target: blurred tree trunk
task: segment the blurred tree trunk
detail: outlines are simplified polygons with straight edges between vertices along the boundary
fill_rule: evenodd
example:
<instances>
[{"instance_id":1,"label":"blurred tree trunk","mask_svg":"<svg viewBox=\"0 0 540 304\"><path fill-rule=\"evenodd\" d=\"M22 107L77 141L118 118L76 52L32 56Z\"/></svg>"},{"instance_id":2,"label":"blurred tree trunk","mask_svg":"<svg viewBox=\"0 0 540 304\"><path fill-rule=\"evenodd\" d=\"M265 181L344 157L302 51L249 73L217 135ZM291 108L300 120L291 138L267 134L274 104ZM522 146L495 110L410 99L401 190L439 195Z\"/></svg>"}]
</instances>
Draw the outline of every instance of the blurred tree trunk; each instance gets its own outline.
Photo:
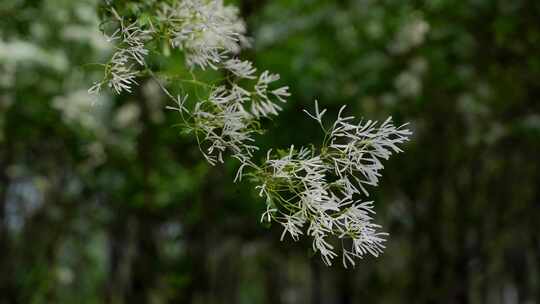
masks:
<instances>
[{"instance_id":1,"label":"blurred tree trunk","mask_svg":"<svg viewBox=\"0 0 540 304\"><path fill-rule=\"evenodd\" d=\"M214 303L216 299L212 299L211 280L211 275L209 267L210 257L214 250L219 248L219 243L212 242L212 238L221 232L213 229L215 223L222 214L216 214L216 210L219 210L218 206L222 203L223 193L219 193L220 189L215 187L223 177L223 172L222 168L216 167L211 167L198 198L186 208L184 218L185 236L184 241L186 245L186 261L188 265L190 280L186 288L185 303L192 303L195 301L199 301L203 303ZM196 220L189 224L188 217L194 216ZM226 299L227 302L232 299Z\"/></svg>"},{"instance_id":2,"label":"blurred tree trunk","mask_svg":"<svg viewBox=\"0 0 540 304\"><path fill-rule=\"evenodd\" d=\"M67 199L64 194L68 181L68 175L59 165L66 162L61 156L52 167L57 169L51 171L47 178L49 185L43 195L43 202L40 208L34 211L31 215L24 219L24 224L21 239L33 241L29 242L23 242L18 247L19 270L26 281L20 295L23 303L32 302L42 297L48 303L58 303L58 258L61 247L72 228L73 223L77 218L77 211L80 203ZM62 155L61 153L53 152L52 155Z\"/></svg>"},{"instance_id":3,"label":"blurred tree trunk","mask_svg":"<svg viewBox=\"0 0 540 304\"><path fill-rule=\"evenodd\" d=\"M13 150L10 133L8 130L1 130L6 135L3 143L0 147L0 233L0 304L8 303L10 304L14 304L18 303L18 299L14 273L13 269L15 262L11 257L12 251L7 223L7 212L8 188L10 184L10 179L7 171L12 161Z\"/></svg>"},{"instance_id":4,"label":"blurred tree trunk","mask_svg":"<svg viewBox=\"0 0 540 304\"><path fill-rule=\"evenodd\" d=\"M470 220L470 209L475 208L477 193L483 191L476 186L482 169L479 165L480 161L474 160L463 160L467 165L464 169L456 170L461 177L455 180L455 187L454 192L456 195L454 201L455 241L456 255L454 259L454 272L453 277L454 281L453 302L464 304L469 304L470 273L469 268L469 262L471 259L468 241L471 232L469 227L473 224ZM476 153L471 154L476 156Z\"/></svg>"},{"instance_id":5,"label":"blurred tree trunk","mask_svg":"<svg viewBox=\"0 0 540 304\"><path fill-rule=\"evenodd\" d=\"M315 258L317 257L312 257L310 262L311 268L311 303L314 304L321 304L322 302L322 292L321 287L322 289L321 274L321 267L319 261Z\"/></svg>"},{"instance_id":6,"label":"blurred tree trunk","mask_svg":"<svg viewBox=\"0 0 540 304\"><path fill-rule=\"evenodd\" d=\"M129 215L128 208L120 206L114 209L114 218L108 230L108 276L106 281L105 294L105 303L110 304L117 304L122 303L122 298L127 292L128 279L132 276L130 275L132 261L134 237L133 217Z\"/></svg>"},{"instance_id":7,"label":"blurred tree trunk","mask_svg":"<svg viewBox=\"0 0 540 304\"><path fill-rule=\"evenodd\" d=\"M338 286L339 298L337 303L342 304L352 304L353 298L353 289L352 289L354 278L351 274L352 269L343 269L345 270L341 270L338 282Z\"/></svg>"},{"instance_id":8,"label":"blurred tree trunk","mask_svg":"<svg viewBox=\"0 0 540 304\"><path fill-rule=\"evenodd\" d=\"M410 271L411 275L407 290L408 298L415 299L415 303L446 303L447 298L445 287L446 265L448 261L447 254L443 245L445 238L444 230L446 223L443 214L445 205L455 203L446 199L440 185L444 185L447 179L448 171L451 164L441 161L441 159L448 159L449 148L443 144L439 144L433 147L434 152L423 159L415 171L424 173L420 176L403 181L403 187L406 191L410 206L412 221L409 241L411 245ZM451 122L444 118L451 109L434 109L429 109L435 117L444 117L442 118L434 118L430 125L425 127L432 131L417 146L427 145L431 142L438 142L440 138L450 137L449 131ZM421 184L417 185L416 180L420 180ZM424 168L431 168L426 172ZM415 151L409 151L414 155ZM425 291L419 294L420 290Z\"/></svg>"},{"instance_id":9,"label":"blurred tree trunk","mask_svg":"<svg viewBox=\"0 0 540 304\"><path fill-rule=\"evenodd\" d=\"M146 217L143 214L137 221L135 231L135 251L131 269L131 273L130 288L126 298L126 303L133 304L142 304L151 303L152 292L155 286L159 263L157 247L155 236L155 223L152 218Z\"/></svg>"},{"instance_id":10,"label":"blurred tree trunk","mask_svg":"<svg viewBox=\"0 0 540 304\"><path fill-rule=\"evenodd\" d=\"M533 258L536 264L536 269L533 269L531 275L531 280L534 284L534 277L540 278L540 237L538 233L531 233L532 242L532 246ZM534 227L538 227L538 220L537 215L540 214L540 189L537 188L535 196L533 199L533 206L534 208L530 215L530 226L532 231L534 231ZM533 285L533 299L536 303L540 303L540 285L537 280L535 285ZM540 175L538 171L540 169L537 165L537 171L536 184L539 185L540 183Z\"/></svg>"},{"instance_id":11,"label":"blurred tree trunk","mask_svg":"<svg viewBox=\"0 0 540 304\"><path fill-rule=\"evenodd\" d=\"M159 266L158 252L155 234L157 223L154 219L153 213L155 190L152 184L151 177L154 166L154 150L155 144L150 109L147 99L142 91L144 86L139 86L134 95L134 98L138 105L140 110L140 120L141 130L137 142L137 163L140 167L140 175L138 188L143 199L142 206L135 206L134 219L134 247L135 251L131 266L131 276L128 293L125 295L126 303L133 304L143 304L150 303L152 290L155 286Z\"/></svg>"},{"instance_id":12,"label":"blurred tree trunk","mask_svg":"<svg viewBox=\"0 0 540 304\"><path fill-rule=\"evenodd\" d=\"M196 229L191 231L184 241L185 241L187 248L187 261L189 264L189 283L185 289L186 291L184 303L193 303L209 290L209 283L210 279L208 275L207 264L207 253L208 249L204 237L205 232L199 230L199 233L193 233L199 229ZM199 237L195 236L199 234Z\"/></svg>"},{"instance_id":13,"label":"blurred tree trunk","mask_svg":"<svg viewBox=\"0 0 540 304\"><path fill-rule=\"evenodd\" d=\"M266 259L267 261L266 266L264 270L265 274L265 281L266 293L267 297L266 302L270 304L282 304L281 291L281 283L280 285L282 279L280 273L279 261L272 257L270 253Z\"/></svg>"}]
</instances>

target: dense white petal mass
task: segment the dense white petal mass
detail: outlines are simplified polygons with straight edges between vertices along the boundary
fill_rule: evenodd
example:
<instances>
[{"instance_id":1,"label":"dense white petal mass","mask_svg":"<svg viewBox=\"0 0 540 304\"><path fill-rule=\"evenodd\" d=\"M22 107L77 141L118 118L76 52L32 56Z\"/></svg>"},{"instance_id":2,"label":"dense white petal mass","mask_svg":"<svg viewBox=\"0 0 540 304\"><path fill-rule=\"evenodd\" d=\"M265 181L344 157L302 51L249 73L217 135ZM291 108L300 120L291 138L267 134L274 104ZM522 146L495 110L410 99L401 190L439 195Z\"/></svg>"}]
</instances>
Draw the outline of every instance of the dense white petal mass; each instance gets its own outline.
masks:
<instances>
[{"instance_id":1,"label":"dense white petal mass","mask_svg":"<svg viewBox=\"0 0 540 304\"><path fill-rule=\"evenodd\" d=\"M220 0L186 0L179 1L174 5L163 5L162 14L164 21L168 23L172 37L170 41L171 45L184 51L187 65L191 67L197 66L203 69L209 67L216 69L230 54L237 54L243 46L247 45L247 39L245 36L246 29L243 20L239 18L238 8L231 6L227 6Z\"/></svg>"}]
</instances>

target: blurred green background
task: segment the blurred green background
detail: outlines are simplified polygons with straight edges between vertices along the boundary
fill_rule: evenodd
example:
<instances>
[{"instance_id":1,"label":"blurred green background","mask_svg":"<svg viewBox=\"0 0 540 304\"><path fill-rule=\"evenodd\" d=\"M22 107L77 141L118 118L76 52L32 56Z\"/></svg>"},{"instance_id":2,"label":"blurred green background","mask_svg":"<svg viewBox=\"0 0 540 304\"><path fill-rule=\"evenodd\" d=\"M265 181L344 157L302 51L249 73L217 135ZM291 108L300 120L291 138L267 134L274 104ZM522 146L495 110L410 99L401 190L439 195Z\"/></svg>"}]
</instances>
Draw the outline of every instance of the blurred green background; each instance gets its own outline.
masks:
<instances>
[{"instance_id":1,"label":"blurred green background","mask_svg":"<svg viewBox=\"0 0 540 304\"><path fill-rule=\"evenodd\" d=\"M259 217L265 206L249 183L234 184L235 163L209 168L191 138L180 135L176 113L163 110L168 102L153 82L141 79L141 88L132 95L89 97L86 91L102 72L94 63L105 61L111 50L98 31L96 0L1 0L0 5L0 303L250 303L343 303L450 303L529 304L540 303L540 21L540 1L534 0L379 0L235 0L248 24L254 47L242 55L254 61L260 72L266 69L282 74L282 84L291 86L292 95L281 116L268 123L269 131L259 139L263 148L314 143L320 138L316 127L301 112L317 99L332 115L345 103L350 114L369 119L384 119L391 114L398 123L410 121L414 135L404 152L387 162L380 187L373 189L372 199L376 201L377 219L390 234L385 254L378 258L364 258L355 269L344 270L339 261L327 268L309 250L309 242L279 242L280 228L259 225ZM182 69L183 62L174 56L159 64L165 70Z\"/></svg>"}]
</instances>

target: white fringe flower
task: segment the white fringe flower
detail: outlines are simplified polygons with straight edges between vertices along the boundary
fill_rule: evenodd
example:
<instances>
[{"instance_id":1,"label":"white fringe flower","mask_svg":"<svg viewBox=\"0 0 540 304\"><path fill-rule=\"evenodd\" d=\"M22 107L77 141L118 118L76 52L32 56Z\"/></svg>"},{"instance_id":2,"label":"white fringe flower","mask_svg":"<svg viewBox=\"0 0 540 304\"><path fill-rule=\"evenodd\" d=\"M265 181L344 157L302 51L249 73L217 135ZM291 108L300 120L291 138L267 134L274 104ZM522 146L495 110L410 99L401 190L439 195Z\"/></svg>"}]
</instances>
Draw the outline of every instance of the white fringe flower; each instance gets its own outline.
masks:
<instances>
[{"instance_id":1,"label":"white fringe flower","mask_svg":"<svg viewBox=\"0 0 540 304\"><path fill-rule=\"evenodd\" d=\"M96 94L100 92L103 85L106 84L118 94L124 91L131 92L131 87L137 84L136 79L139 73L135 66L145 66L145 58L148 54L148 50L145 47L145 43L151 39L152 30L144 30L140 28L137 21L125 26L123 18L118 15L113 8L112 12L120 26L111 36L107 37L108 42L116 42L116 49L111 58L110 62L106 65L105 78L100 82L94 84L88 91L91 94Z\"/></svg>"},{"instance_id":2,"label":"white fringe flower","mask_svg":"<svg viewBox=\"0 0 540 304\"><path fill-rule=\"evenodd\" d=\"M197 66L203 69L210 67L214 69L218 69L218 64L222 62L226 59L228 54L237 54L243 46L247 45L247 39L245 36L246 29L243 20L239 18L237 8L233 6L225 6L222 0L185 0L176 2L174 5L164 5L162 11L162 16L169 27L169 32L172 37L170 41L171 45L184 51L187 65L191 67Z\"/></svg>"},{"instance_id":3,"label":"white fringe flower","mask_svg":"<svg viewBox=\"0 0 540 304\"><path fill-rule=\"evenodd\" d=\"M252 157L252 153L259 148L251 143L254 143L253 135L258 132L253 116L246 111L243 106L244 102L249 99L249 93L238 86L234 86L230 89L220 86L213 90L208 99L203 101L197 102L192 114L193 120L193 129L196 135L202 137L197 137L201 146L201 151L210 164L223 163L223 153L228 149L232 154L232 156L244 163L248 161Z\"/></svg>"},{"instance_id":4,"label":"white fringe flower","mask_svg":"<svg viewBox=\"0 0 540 304\"><path fill-rule=\"evenodd\" d=\"M381 160L388 159L390 155L401 151L397 145L407 141L411 132L402 126L398 127L393 125L390 118L381 124L371 121L352 124L353 117L342 117L343 107L330 130L326 130L321 121L325 111L320 112L316 103L316 109L314 114L307 113L320 124L328 140L320 149L308 148L295 149L292 145L288 153L278 158L272 157L272 151L268 152L266 162L254 176L263 184L257 187L260 191L259 195L265 196L268 208L262 220L279 222L284 228L282 239L288 233L296 242L304 232L312 238L314 251L320 253L323 261L329 266L337 254L330 237L340 238L343 266L355 265L355 258L361 258L366 254L377 256L383 252L386 233L379 231L380 226L372 222L373 208L372 202L363 201L360 197L369 195L364 185L378 185L379 172L383 167Z\"/></svg>"},{"instance_id":5,"label":"white fringe flower","mask_svg":"<svg viewBox=\"0 0 540 304\"><path fill-rule=\"evenodd\" d=\"M238 77L248 79L254 79L257 77L253 74L256 72L256 68L254 68L252 62L248 61L243 61L239 59L235 58L232 58L224 62L224 68L228 70L232 73Z\"/></svg>"},{"instance_id":6,"label":"white fringe flower","mask_svg":"<svg viewBox=\"0 0 540 304\"><path fill-rule=\"evenodd\" d=\"M257 117L268 117L271 115L278 115L278 112L283 109L271 99L271 95L278 100L283 103L287 101L285 98L289 97L288 86L269 91L269 85L274 82L279 80L280 76L277 74L273 74L268 71L264 71L259 77L255 89L256 94L254 96L251 106L251 113Z\"/></svg>"}]
</instances>

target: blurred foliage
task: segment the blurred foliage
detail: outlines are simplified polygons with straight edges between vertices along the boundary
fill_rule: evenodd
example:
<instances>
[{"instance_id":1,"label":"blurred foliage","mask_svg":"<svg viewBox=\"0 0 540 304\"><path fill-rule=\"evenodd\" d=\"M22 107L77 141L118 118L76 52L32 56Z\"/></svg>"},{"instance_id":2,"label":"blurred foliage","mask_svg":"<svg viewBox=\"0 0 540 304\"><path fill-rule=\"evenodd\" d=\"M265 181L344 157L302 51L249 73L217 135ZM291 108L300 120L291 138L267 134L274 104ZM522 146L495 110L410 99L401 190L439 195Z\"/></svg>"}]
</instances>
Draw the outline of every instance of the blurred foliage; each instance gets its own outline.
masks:
<instances>
[{"instance_id":1,"label":"blurred foliage","mask_svg":"<svg viewBox=\"0 0 540 304\"><path fill-rule=\"evenodd\" d=\"M269 123L270 131L264 136L262 148L317 141L317 129L309 120L299 119L303 108L311 108L315 98L334 115L341 104L348 104L351 112L367 119L381 119L391 114L399 122L410 121L416 134L404 153L387 164L381 189L376 190L377 215L390 235L387 252L379 259L367 259L354 270L343 271L340 265L327 269L303 249L310 245L279 242L280 227L264 228L258 222L263 206L249 184L233 184L234 166L207 167L192 140L178 133L176 116L164 110L166 103L155 83L147 80L135 94L92 100L85 91L101 74L95 63L103 61L111 51L98 30L98 1L38 0L2 0L0 8L0 303L505 303L540 303L540 243L538 219L540 212L540 39L540 2L531 0L502 1L486 0L449 1L347 0L333 1L313 0L237 1L248 23L254 46L243 55L255 61L258 68L278 72L294 94L281 116ZM183 60L173 53L169 59L157 63L165 75L183 70ZM216 77L210 72L199 77Z\"/></svg>"}]
</instances>

